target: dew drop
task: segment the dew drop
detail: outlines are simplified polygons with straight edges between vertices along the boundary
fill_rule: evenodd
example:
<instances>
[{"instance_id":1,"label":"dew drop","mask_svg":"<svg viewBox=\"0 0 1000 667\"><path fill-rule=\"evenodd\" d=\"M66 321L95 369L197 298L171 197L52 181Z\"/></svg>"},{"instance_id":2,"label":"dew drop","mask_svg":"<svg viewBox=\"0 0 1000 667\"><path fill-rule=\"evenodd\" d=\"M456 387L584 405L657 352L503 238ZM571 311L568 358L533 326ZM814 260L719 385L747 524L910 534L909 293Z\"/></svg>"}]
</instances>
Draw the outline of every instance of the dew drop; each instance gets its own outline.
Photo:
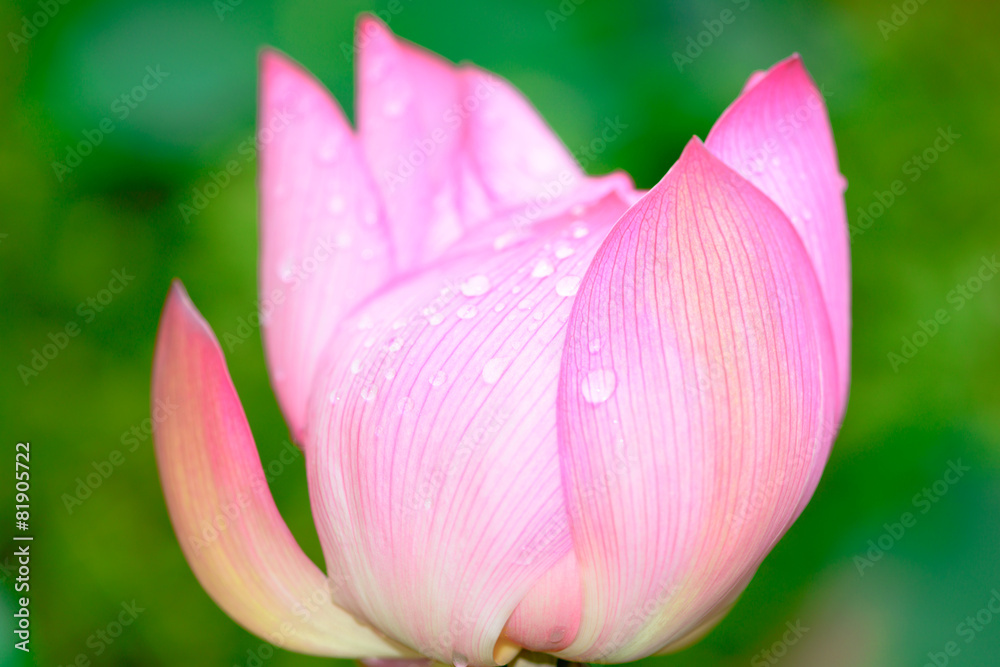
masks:
<instances>
[{"instance_id":1,"label":"dew drop","mask_svg":"<svg viewBox=\"0 0 1000 667\"><path fill-rule=\"evenodd\" d=\"M374 386L370 386L363 389L360 394L362 399L367 402L373 401L377 394L377 390Z\"/></svg>"},{"instance_id":2,"label":"dew drop","mask_svg":"<svg viewBox=\"0 0 1000 667\"><path fill-rule=\"evenodd\" d=\"M470 319L474 317L479 313L476 307L472 305L465 305L456 310L456 315L461 319Z\"/></svg>"},{"instance_id":3,"label":"dew drop","mask_svg":"<svg viewBox=\"0 0 1000 667\"><path fill-rule=\"evenodd\" d=\"M445 319L444 314L440 312L430 314L427 318L427 321L430 326L436 326L442 323Z\"/></svg>"},{"instance_id":4,"label":"dew drop","mask_svg":"<svg viewBox=\"0 0 1000 667\"><path fill-rule=\"evenodd\" d=\"M580 286L581 278L577 276L566 276L558 281L556 287L556 292L559 296L566 297L570 297L576 295Z\"/></svg>"},{"instance_id":5,"label":"dew drop","mask_svg":"<svg viewBox=\"0 0 1000 667\"><path fill-rule=\"evenodd\" d=\"M494 308L494 311L499 313L500 312L505 308L505 304L501 302L499 304L498 302Z\"/></svg>"},{"instance_id":6,"label":"dew drop","mask_svg":"<svg viewBox=\"0 0 1000 667\"><path fill-rule=\"evenodd\" d=\"M574 204L570 209L570 213L574 216L579 217L583 215L586 211L586 206L582 204Z\"/></svg>"},{"instance_id":7,"label":"dew drop","mask_svg":"<svg viewBox=\"0 0 1000 667\"><path fill-rule=\"evenodd\" d=\"M345 209L345 202L343 197L339 195L333 195L328 202L328 210L334 214L341 214Z\"/></svg>"},{"instance_id":8,"label":"dew drop","mask_svg":"<svg viewBox=\"0 0 1000 667\"><path fill-rule=\"evenodd\" d=\"M333 404L339 401L340 397L336 392L330 392L328 396L329 403Z\"/></svg>"},{"instance_id":9,"label":"dew drop","mask_svg":"<svg viewBox=\"0 0 1000 667\"><path fill-rule=\"evenodd\" d=\"M323 141L319 151L319 156L322 161L327 162L331 162L336 158L339 141L333 137L329 137Z\"/></svg>"},{"instance_id":10,"label":"dew drop","mask_svg":"<svg viewBox=\"0 0 1000 667\"><path fill-rule=\"evenodd\" d=\"M482 373L482 377L487 384L494 384L500 379L507 367L507 360L500 358L493 358L485 363Z\"/></svg>"},{"instance_id":11,"label":"dew drop","mask_svg":"<svg viewBox=\"0 0 1000 667\"><path fill-rule=\"evenodd\" d=\"M282 282L287 283L291 283L294 276L294 270L291 261L287 260L282 263L279 269L279 276Z\"/></svg>"},{"instance_id":12,"label":"dew drop","mask_svg":"<svg viewBox=\"0 0 1000 667\"><path fill-rule=\"evenodd\" d=\"M447 374L444 370L439 370L432 375L429 379L430 384L435 387L438 387L445 383L447 379Z\"/></svg>"},{"instance_id":13,"label":"dew drop","mask_svg":"<svg viewBox=\"0 0 1000 667\"><path fill-rule=\"evenodd\" d=\"M522 288L518 285L514 285L511 290L511 294L516 294L520 293Z\"/></svg>"},{"instance_id":14,"label":"dew drop","mask_svg":"<svg viewBox=\"0 0 1000 667\"><path fill-rule=\"evenodd\" d=\"M494 239L493 246L495 250L501 250L509 246L516 240L517 234L509 231L508 233L502 234Z\"/></svg>"},{"instance_id":15,"label":"dew drop","mask_svg":"<svg viewBox=\"0 0 1000 667\"><path fill-rule=\"evenodd\" d=\"M358 359L354 359L351 364L350 369L351 373L355 375L361 372L362 366L362 360Z\"/></svg>"},{"instance_id":16,"label":"dew drop","mask_svg":"<svg viewBox=\"0 0 1000 667\"><path fill-rule=\"evenodd\" d=\"M357 325L359 330L368 330L373 328L374 324L374 319L370 315L366 314L361 316L359 320Z\"/></svg>"},{"instance_id":17,"label":"dew drop","mask_svg":"<svg viewBox=\"0 0 1000 667\"><path fill-rule=\"evenodd\" d=\"M386 103L383 109L386 116L395 117L401 115L404 110L405 106L402 100L396 99Z\"/></svg>"},{"instance_id":18,"label":"dew drop","mask_svg":"<svg viewBox=\"0 0 1000 667\"><path fill-rule=\"evenodd\" d=\"M616 386L616 377L613 371L606 369L592 371L583 379L581 390L585 401L592 404L599 404L605 402L614 393Z\"/></svg>"},{"instance_id":19,"label":"dew drop","mask_svg":"<svg viewBox=\"0 0 1000 667\"><path fill-rule=\"evenodd\" d=\"M558 244L555 250L554 254L557 259L564 259L574 254L575 250L571 246L567 244Z\"/></svg>"},{"instance_id":20,"label":"dew drop","mask_svg":"<svg viewBox=\"0 0 1000 667\"><path fill-rule=\"evenodd\" d=\"M476 275L469 278L460 286L460 290L464 296L471 297L480 296L486 293L490 288L490 283L488 278L484 275Z\"/></svg>"},{"instance_id":21,"label":"dew drop","mask_svg":"<svg viewBox=\"0 0 1000 667\"><path fill-rule=\"evenodd\" d=\"M399 400L397 404L397 408L400 414L403 414L412 411L414 407L414 401L408 397L404 397Z\"/></svg>"},{"instance_id":22,"label":"dew drop","mask_svg":"<svg viewBox=\"0 0 1000 667\"><path fill-rule=\"evenodd\" d=\"M391 380L395 378L396 374L396 370L391 368L390 368L385 371L384 376L386 380Z\"/></svg>"},{"instance_id":23,"label":"dew drop","mask_svg":"<svg viewBox=\"0 0 1000 667\"><path fill-rule=\"evenodd\" d=\"M533 306L529 299L525 299L518 302L517 308L521 310L530 310Z\"/></svg>"},{"instance_id":24,"label":"dew drop","mask_svg":"<svg viewBox=\"0 0 1000 667\"><path fill-rule=\"evenodd\" d=\"M535 266L531 274L534 278L541 278L549 276L554 272L554 268L548 260L542 258Z\"/></svg>"},{"instance_id":25,"label":"dew drop","mask_svg":"<svg viewBox=\"0 0 1000 667\"><path fill-rule=\"evenodd\" d=\"M404 340L400 337L395 337L388 347L389 351L394 352L398 351L402 348Z\"/></svg>"},{"instance_id":26,"label":"dew drop","mask_svg":"<svg viewBox=\"0 0 1000 667\"><path fill-rule=\"evenodd\" d=\"M599 338L595 338L591 340L588 346L590 353L595 354L600 351L601 342Z\"/></svg>"},{"instance_id":27,"label":"dew drop","mask_svg":"<svg viewBox=\"0 0 1000 667\"><path fill-rule=\"evenodd\" d=\"M580 224L573 226L571 233L572 237L577 239L585 237L589 234L589 230L587 226Z\"/></svg>"}]
</instances>

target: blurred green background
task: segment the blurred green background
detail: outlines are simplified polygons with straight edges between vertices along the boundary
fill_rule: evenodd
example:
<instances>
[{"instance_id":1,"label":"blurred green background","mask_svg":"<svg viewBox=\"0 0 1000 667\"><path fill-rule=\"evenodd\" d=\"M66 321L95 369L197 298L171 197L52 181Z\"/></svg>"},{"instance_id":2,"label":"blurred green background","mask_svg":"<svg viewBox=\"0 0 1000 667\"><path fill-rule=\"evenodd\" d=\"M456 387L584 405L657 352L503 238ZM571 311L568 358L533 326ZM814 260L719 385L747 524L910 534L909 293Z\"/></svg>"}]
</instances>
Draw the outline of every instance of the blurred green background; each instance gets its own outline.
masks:
<instances>
[{"instance_id":1,"label":"blurred green background","mask_svg":"<svg viewBox=\"0 0 1000 667\"><path fill-rule=\"evenodd\" d=\"M663 2L402 0L391 3L230 0L106 2L17 1L0 4L4 41L0 48L0 420L3 426L4 476L11 479L14 442L32 441L33 657L11 649L13 485L2 484L0 664L70 665L82 654L95 665L251 665L261 643L226 617L203 592L185 562L168 521L149 440L144 431L155 329L169 282L178 275L216 332L231 331L256 308L256 168L237 149L254 131L257 50L266 43L280 48L312 70L350 111L353 104L352 30L358 11L381 11L395 32L453 60L471 60L504 76L525 92L572 150L591 141L609 116L629 127L586 167L592 174L622 167L648 188L669 168L692 133L703 137L751 73L797 51L826 92L844 175L853 237L853 383L847 417L815 499L766 562L732 613L707 638L686 652L644 661L649 665L925 665L952 640L961 651L948 664L996 665L1000 650L1000 619L981 613L1000 583L1000 280L986 282L967 298L954 296L1000 248L1000 187L996 184L1000 128L1000 9L994 2L789 2L749 0L672 3ZM226 355L265 463L275 459L288 435L268 382L258 331ZM319 557L300 458L272 482L276 501L310 556ZM189 225L179 211L232 158L246 167ZM82 503L67 507L66 497L117 449L124 460ZM81 329L36 376L18 372L70 322ZM950 316L906 364L889 361L940 308ZM97 636L132 601L144 611L109 645ZM324 664L320 659L279 651L263 663L271 666ZM99 134L102 141L74 167L68 148ZM119 98L150 77L147 66L160 73L132 106ZM735 18L716 36L698 35L727 8ZM905 511L916 518L899 539L883 536ZM103 305L115 270L135 277ZM890 548L869 566L860 560L879 539ZM934 139L949 129L959 137L938 153ZM939 482L958 463L969 469L953 483ZM708 44L679 65L690 39Z\"/></svg>"}]
</instances>

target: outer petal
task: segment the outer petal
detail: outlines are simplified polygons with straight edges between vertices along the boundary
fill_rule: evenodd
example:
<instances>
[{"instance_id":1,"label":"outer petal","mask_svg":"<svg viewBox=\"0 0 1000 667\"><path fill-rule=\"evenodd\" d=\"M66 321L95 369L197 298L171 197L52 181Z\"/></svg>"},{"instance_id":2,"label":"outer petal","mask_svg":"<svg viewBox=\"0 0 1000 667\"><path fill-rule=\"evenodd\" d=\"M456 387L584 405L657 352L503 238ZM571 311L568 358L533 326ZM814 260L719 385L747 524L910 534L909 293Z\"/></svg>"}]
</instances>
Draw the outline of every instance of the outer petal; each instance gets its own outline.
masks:
<instances>
[{"instance_id":1,"label":"outer petal","mask_svg":"<svg viewBox=\"0 0 1000 667\"><path fill-rule=\"evenodd\" d=\"M585 277L570 320L562 366L558 407L561 456L571 524L584 591L583 619L574 644L560 655L583 661L624 662L648 655L692 632L730 603L796 516L812 488L812 474L823 465L832 433L822 426L832 420L838 402L834 351L828 317L809 257L785 215L757 189L720 162L695 138L666 177L622 218L599 251Z\"/></svg>"},{"instance_id":2,"label":"outer petal","mask_svg":"<svg viewBox=\"0 0 1000 667\"><path fill-rule=\"evenodd\" d=\"M161 321L155 358L152 394L153 405L172 405L175 415L154 424L157 460L172 522L188 562L203 587L223 609L248 630L286 649L319 655L344 657L403 656L409 652L378 635L332 603L326 577L299 548L273 502L247 421L225 365L218 342L177 282L168 298Z\"/></svg>"},{"instance_id":3,"label":"outer petal","mask_svg":"<svg viewBox=\"0 0 1000 667\"><path fill-rule=\"evenodd\" d=\"M536 585L551 590L567 590L566 577L545 575L572 554L556 441L556 388L567 320L580 279L610 225L627 206L613 193L578 218L571 214L533 227L534 237L499 251L490 246L438 263L360 308L331 342L332 358L323 370L310 415L317 427L309 461L310 486L318 528L330 569L347 573L349 583L338 601L391 636L444 663L494 664L494 650L507 620ZM561 628L564 635L546 647L560 644L575 629L580 609L569 601L544 620L543 640ZM507 650L498 650L497 660L509 657ZM533 638L514 632L526 644Z\"/></svg>"},{"instance_id":4,"label":"outer petal","mask_svg":"<svg viewBox=\"0 0 1000 667\"><path fill-rule=\"evenodd\" d=\"M386 203L401 267L416 267L436 257L466 229L490 219L495 213L540 199L548 203L577 188L590 183L572 157L521 94L506 81L472 66L456 67L436 55L394 37L384 25L372 16L363 16L358 25L358 125L365 152Z\"/></svg>"},{"instance_id":5,"label":"outer petal","mask_svg":"<svg viewBox=\"0 0 1000 667\"><path fill-rule=\"evenodd\" d=\"M798 232L815 267L829 311L837 350L839 386L842 401L837 421L846 405L850 370L850 275L848 230L843 193L847 183L839 172L836 150L823 97L796 55L772 67L768 72L755 74L739 98L720 118L704 142L710 151L758 187L782 208Z\"/></svg>"},{"instance_id":6,"label":"outer petal","mask_svg":"<svg viewBox=\"0 0 1000 667\"><path fill-rule=\"evenodd\" d=\"M382 219L378 197L350 127L336 103L319 83L292 61L274 51L264 51L260 63L260 116L259 120L261 224L260 284L264 339L273 385L295 437L302 441L307 398L319 353L345 311L389 278L393 263L387 227Z\"/></svg>"}]
</instances>

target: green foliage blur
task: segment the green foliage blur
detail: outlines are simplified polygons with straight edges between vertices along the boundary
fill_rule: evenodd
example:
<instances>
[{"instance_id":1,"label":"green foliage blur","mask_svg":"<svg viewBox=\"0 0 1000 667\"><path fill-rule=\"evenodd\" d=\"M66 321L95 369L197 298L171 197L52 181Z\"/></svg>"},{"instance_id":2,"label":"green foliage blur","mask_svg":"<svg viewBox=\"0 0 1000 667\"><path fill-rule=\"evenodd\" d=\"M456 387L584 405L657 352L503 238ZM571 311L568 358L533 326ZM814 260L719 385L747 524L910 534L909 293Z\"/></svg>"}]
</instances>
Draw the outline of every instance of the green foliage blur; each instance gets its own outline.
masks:
<instances>
[{"instance_id":1,"label":"green foliage blur","mask_svg":"<svg viewBox=\"0 0 1000 667\"><path fill-rule=\"evenodd\" d=\"M256 311L256 161L239 149L254 134L257 50L269 43L314 71L351 114L353 99L352 31L359 11L379 11L397 33L453 60L470 60L505 77L524 91L570 148L576 151L596 137L609 117L628 127L588 163L591 174L624 168L642 188L659 181L693 133L703 137L751 74L797 51L825 91L848 189L853 261L853 382L846 421L813 502L773 552L728 617L700 643L680 653L643 661L664 666L835 666L924 665L955 641L949 665L995 665L1000 651L1000 619L981 613L1000 584L1000 280L972 282L982 263L1000 253L1000 189L995 182L1000 144L1000 8L993 2L716 0L696 2L382 0L351 2L236 0L18 0L0 4L0 413L4 479L12 479L14 443L31 441L32 656L14 650L13 484L0 484L0 665L70 665L81 655L95 665L253 665L262 643L230 620L203 592L182 556L165 510L148 429L151 356L159 313L171 279L179 276L220 338ZM268 382L258 330L225 354L265 463L275 459L289 436ZM271 483L277 503L309 555L320 560L300 458ZM188 221L181 212L232 159L241 171ZM79 329L36 376L22 370L69 326ZM114 457L113 472L81 502L66 504L81 482ZM99 634L132 601L144 611L109 644ZM280 651L262 662L269 667L324 664L324 660ZM90 137L101 139L76 165L68 152ZM942 311L948 316L931 337L921 332ZM898 538L901 515L915 517ZM906 338L917 351L902 358ZM734 20L716 24L725 9Z\"/></svg>"}]
</instances>

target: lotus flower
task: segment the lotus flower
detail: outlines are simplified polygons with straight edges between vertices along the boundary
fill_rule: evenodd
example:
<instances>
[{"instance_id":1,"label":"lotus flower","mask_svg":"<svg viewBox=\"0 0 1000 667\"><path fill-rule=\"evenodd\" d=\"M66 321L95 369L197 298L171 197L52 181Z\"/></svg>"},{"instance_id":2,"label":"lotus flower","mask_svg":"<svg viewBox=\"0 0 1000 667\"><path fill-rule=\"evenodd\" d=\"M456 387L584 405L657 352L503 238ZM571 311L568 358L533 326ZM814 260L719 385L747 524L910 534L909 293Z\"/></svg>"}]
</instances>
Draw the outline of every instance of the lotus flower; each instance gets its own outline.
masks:
<instances>
[{"instance_id":1,"label":"lotus flower","mask_svg":"<svg viewBox=\"0 0 1000 667\"><path fill-rule=\"evenodd\" d=\"M321 84L285 56L267 50L260 62L260 295L267 307L262 330L272 383L294 439L304 452L311 504L325 559L325 573L303 553L275 508L255 444L216 338L178 283L172 288L162 315L155 358L152 398L178 404L177 415L156 425L156 453L170 515L187 560L204 588L233 619L256 634L291 650L327 656L436 660L461 666L506 664L522 651L576 661L623 662L678 648L699 637L723 616L814 491L845 408L849 373L849 261L842 179L823 98L796 55L753 77L703 141L693 137L669 172L649 191L636 190L626 173L588 177L521 95L508 83L471 65L455 66L394 36L376 19L359 22L357 131Z\"/></svg>"}]
</instances>

